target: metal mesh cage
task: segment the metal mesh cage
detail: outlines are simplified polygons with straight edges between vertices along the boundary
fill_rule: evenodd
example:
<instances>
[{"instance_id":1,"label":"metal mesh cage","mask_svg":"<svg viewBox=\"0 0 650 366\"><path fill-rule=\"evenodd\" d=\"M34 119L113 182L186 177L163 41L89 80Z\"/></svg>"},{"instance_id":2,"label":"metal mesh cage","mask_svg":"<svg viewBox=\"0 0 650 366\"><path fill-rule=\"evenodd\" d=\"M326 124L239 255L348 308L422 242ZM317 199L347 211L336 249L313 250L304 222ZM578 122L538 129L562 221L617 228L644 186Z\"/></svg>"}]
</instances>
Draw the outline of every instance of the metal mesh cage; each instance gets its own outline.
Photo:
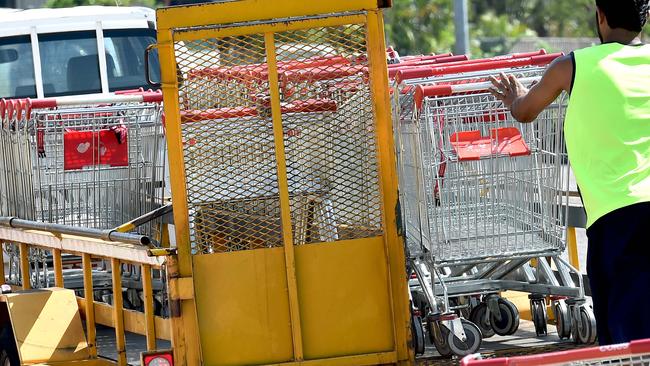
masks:
<instances>
[{"instance_id":1,"label":"metal mesh cage","mask_svg":"<svg viewBox=\"0 0 650 366\"><path fill-rule=\"evenodd\" d=\"M291 228L295 245L370 237L381 235L381 223L376 138L368 75L365 25L350 25L279 32L273 35L275 48L260 34L175 42L175 48L179 77L179 99L190 222L190 237L195 254L273 247L283 245L278 181L286 180L289 192ZM276 87L279 91L284 146L275 146L270 89ZM269 54L276 54L278 85L270 85L267 49ZM286 167L286 177L278 177L278 156L282 156Z\"/></svg>"}]
</instances>

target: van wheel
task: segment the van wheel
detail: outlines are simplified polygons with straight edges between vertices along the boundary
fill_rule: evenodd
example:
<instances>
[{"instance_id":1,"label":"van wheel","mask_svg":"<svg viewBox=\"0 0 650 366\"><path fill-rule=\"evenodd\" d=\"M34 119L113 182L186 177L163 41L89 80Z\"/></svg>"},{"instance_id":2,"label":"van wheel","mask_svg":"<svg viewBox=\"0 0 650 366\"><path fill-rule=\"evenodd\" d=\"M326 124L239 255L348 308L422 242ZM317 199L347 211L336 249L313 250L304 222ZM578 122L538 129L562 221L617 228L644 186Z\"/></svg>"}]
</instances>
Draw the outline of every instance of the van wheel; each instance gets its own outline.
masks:
<instances>
[{"instance_id":1,"label":"van wheel","mask_svg":"<svg viewBox=\"0 0 650 366\"><path fill-rule=\"evenodd\" d=\"M11 327L7 325L5 325L0 332L0 366L20 366L20 361L18 353L12 332Z\"/></svg>"},{"instance_id":2,"label":"van wheel","mask_svg":"<svg viewBox=\"0 0 650 366\"><path fill-rule=\"evenodd\" d=\"M18 359L17 355L11 355L4 349L0 351L0 366L20 366L20 363Z\"/></svg>"}]
</instances>

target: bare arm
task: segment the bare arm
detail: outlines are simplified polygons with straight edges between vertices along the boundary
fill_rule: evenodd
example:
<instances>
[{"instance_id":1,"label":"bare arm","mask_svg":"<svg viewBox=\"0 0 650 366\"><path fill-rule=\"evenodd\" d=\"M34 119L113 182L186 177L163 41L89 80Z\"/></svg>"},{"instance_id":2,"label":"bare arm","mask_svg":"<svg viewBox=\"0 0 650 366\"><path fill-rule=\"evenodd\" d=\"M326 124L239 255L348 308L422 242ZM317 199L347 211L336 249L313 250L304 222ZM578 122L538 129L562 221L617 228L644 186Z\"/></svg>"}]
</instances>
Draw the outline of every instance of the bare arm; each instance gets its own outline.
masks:
<instances>
[{"instance_id":1,"label":"bare arm","mask_svg":"<svg viewBox=\"0 0 650 366\"><path fill-rule=\"evenodd\" d=\"M539 114L559 96L562 91L570 91L573 74L573 62L571 56L562 56L551 63L539 82L529 90L512 75L507 76L502 73L500 79L489 77L495 87L491 91L493 95L504 103L505 106L510 109L514 118L523 123L529 123L536 119Z\"/></svg>"}]
</instances>

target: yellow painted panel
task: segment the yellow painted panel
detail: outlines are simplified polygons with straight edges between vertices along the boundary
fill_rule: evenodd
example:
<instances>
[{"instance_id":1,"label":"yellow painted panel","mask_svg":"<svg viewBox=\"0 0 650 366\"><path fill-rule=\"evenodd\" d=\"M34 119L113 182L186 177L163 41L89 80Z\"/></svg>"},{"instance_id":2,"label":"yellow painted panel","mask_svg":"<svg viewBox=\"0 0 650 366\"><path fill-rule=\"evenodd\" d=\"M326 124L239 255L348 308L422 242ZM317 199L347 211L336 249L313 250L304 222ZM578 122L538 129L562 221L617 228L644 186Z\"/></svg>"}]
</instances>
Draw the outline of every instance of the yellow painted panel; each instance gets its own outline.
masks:
<instances>
[{"instance_id":1,"label":"yellow painted panel","mask_svg":"<svg viewBox=\"0 0 650 366\"><path fill-rule=\"evenodd\" d=\"M500 295L514 303L518 310L520 315L520 318L524 320L532 321L532 315L530 309L530 304L529 293L514 291L505 291ZM550 304L547 304L547 312L548 320L549 324L554 324L554 315L552 307Z\"/></svg>"},{"instance_id":2,"label":"yellow painted panel","mask_svg":"<svg viewBox=\"0 0 650 366\"><path fill-rule=\"evenodd\" d=\"M42 362L56 362L88 359L89 353L74 292L70 290L55 288L36 290L5 295L16 341L21 359L23 363Z\"/></svg>"},{"instance_id":3,"label":"yellow painted panel","mask_svg":"<svg viewBox=\"0 0 650 366\"><path fill-rule=\"evenodd\" d=\"M299 361L274 365L272 366L359 366L382 365L391 365L395 364L397 357L396 352L388 352L340 357L332 358L328 358L313 360Z\"/></svg>"},{"instance_id":4,"label":"yellow painted panel","mask_svg":"<svg viewBox=\"0 0 650 366\"><path fill-rule=\"evenodd\" d=\"M205 365L248 365L278 363L291 361L293 357L287 283L283 247L224 253L197 255L193 257L195 289L195 297L199 322L203 361Z\"/></svg>"},{"instance_id":5,"label":"yellow painted panel","mask_svg":"<svg viewBox=\"0 0 650 366\"><path fill-rule=\"evenodd\" d=\"M312 244L295 247L296 268L305 359L328 358L332 357L394 351L393 330L389 291L389 285L383 238L378 238L344 241L325 244Z\"/></svg>"},{"instance_id":6,"label":"yellow painted panel","mask_svg":"<svg viewBox=\"0 0 650 366\"><path fill-rule=\"evenodd\" d=\"M183 28L252 21L312 15L317 15L377 9L378 1L374 0L319 1L291 0L277 0L273 1L263 0L242 0L223 3L202 4L193 6L181 7L161 8L157 10L157 25L159 29Z\"/></svg>"},{"instance_id":7,"label":"yellow painted panel","mask_svg":"<svg viewBox=\"0 0 650 366\"><path fill-rule=\"evenodd\" d=\"M195 29L176 31L173 35L174 41L188 41L213 38L221 38L231 36L238 36L242 35L272 33L311 28L330 27L351 24L360 24L366 22L366 15L358 14L360 15L351 15L339 16L328 18L317 18L287 23L283 22L277 23L268 23L249 25L238 27L230 27L209 29Z\"/></svg>"}]
</instances>

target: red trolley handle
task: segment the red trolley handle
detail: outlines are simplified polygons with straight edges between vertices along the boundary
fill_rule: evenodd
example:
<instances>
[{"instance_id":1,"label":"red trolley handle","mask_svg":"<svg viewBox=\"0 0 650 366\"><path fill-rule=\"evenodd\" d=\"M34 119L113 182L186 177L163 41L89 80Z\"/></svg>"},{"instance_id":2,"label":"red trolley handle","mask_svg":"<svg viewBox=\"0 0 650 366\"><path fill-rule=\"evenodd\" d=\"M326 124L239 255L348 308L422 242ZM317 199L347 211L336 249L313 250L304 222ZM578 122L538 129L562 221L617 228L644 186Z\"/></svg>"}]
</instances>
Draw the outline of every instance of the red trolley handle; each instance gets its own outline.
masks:
<instances>
[{"instance_id":1,"label":"red trolley handle","mask_svg":"<svg viewBox=\"0 0 650 366\"><path fill-rule=\"evenodd\" d=\"M441 97L464 93L472 93L488 91L492 86L492 82L479 82L477 83L456 84L434 85L429 85L425 86L421 85L417 86L415 91L414 100L417 110L420 110L424 99L428 97ZM542 77L528 77L519 79L520 82L525 85L529 85L540 80Z\"/></svg>"},{"instance_id":2,"label":"red trolley handle","mask_svg":"<svg viewBox=\"0 0 650 366\"><path fill-rule=\"evenodd\" d=\"M73 106L91 104L135 103L161 103L163 99L162 91L142 91L144 92L117 93L59 97L36 99L30 99L31 104L31 108L36 109L52 108L68 106Z\"/></svg>"},{"instance_id":3,"label":"red trolley handle","mask_svg":"<svg viewBox=\"0 0 650 366\"><path fill-rule=\"evenodd\" d=\"M199 110L181 111L181 123L187 123L219 119L227 119L259 116L259 109L255 107L226 107L217 109ZM323 99L311 99L303 101L295 101L290 103L282 104L281 109L281 113L313 113L336 112L338 107L336 101Z\"/></svg>"},{"instance_id":4,"label":"red trolley handle","mask_svg":"<svg viewBox=\"0 0 650 366\"><path fill-rule=\"evenodd\" d=\"M526 356L511 357L481 360L477 359L477 355L471 355L464 358L461 362L461 366L531 366L567 364L573 361L580 361L618 359L628 359L632 357L646 354L650 354L650 339L644 339L621 344L564 351Z\"/></svg>"},{"instance_id":5,"label":"red trolley handle","mask_svg":"<svg viewBox=\"0 0 650 366\"><path fill-rule=\"evenodd\" d=\"M563 56L563 53L552 53L554 54L541 55L519 58L511 56L506 56L494 59L471 60L437 67L424 67L402 70L396 75L396 81L400 83L405 80L422 78L453 74L484 71L498 69L531 66L546 66L557 58Z\"/></svg>"}]
</instances>

